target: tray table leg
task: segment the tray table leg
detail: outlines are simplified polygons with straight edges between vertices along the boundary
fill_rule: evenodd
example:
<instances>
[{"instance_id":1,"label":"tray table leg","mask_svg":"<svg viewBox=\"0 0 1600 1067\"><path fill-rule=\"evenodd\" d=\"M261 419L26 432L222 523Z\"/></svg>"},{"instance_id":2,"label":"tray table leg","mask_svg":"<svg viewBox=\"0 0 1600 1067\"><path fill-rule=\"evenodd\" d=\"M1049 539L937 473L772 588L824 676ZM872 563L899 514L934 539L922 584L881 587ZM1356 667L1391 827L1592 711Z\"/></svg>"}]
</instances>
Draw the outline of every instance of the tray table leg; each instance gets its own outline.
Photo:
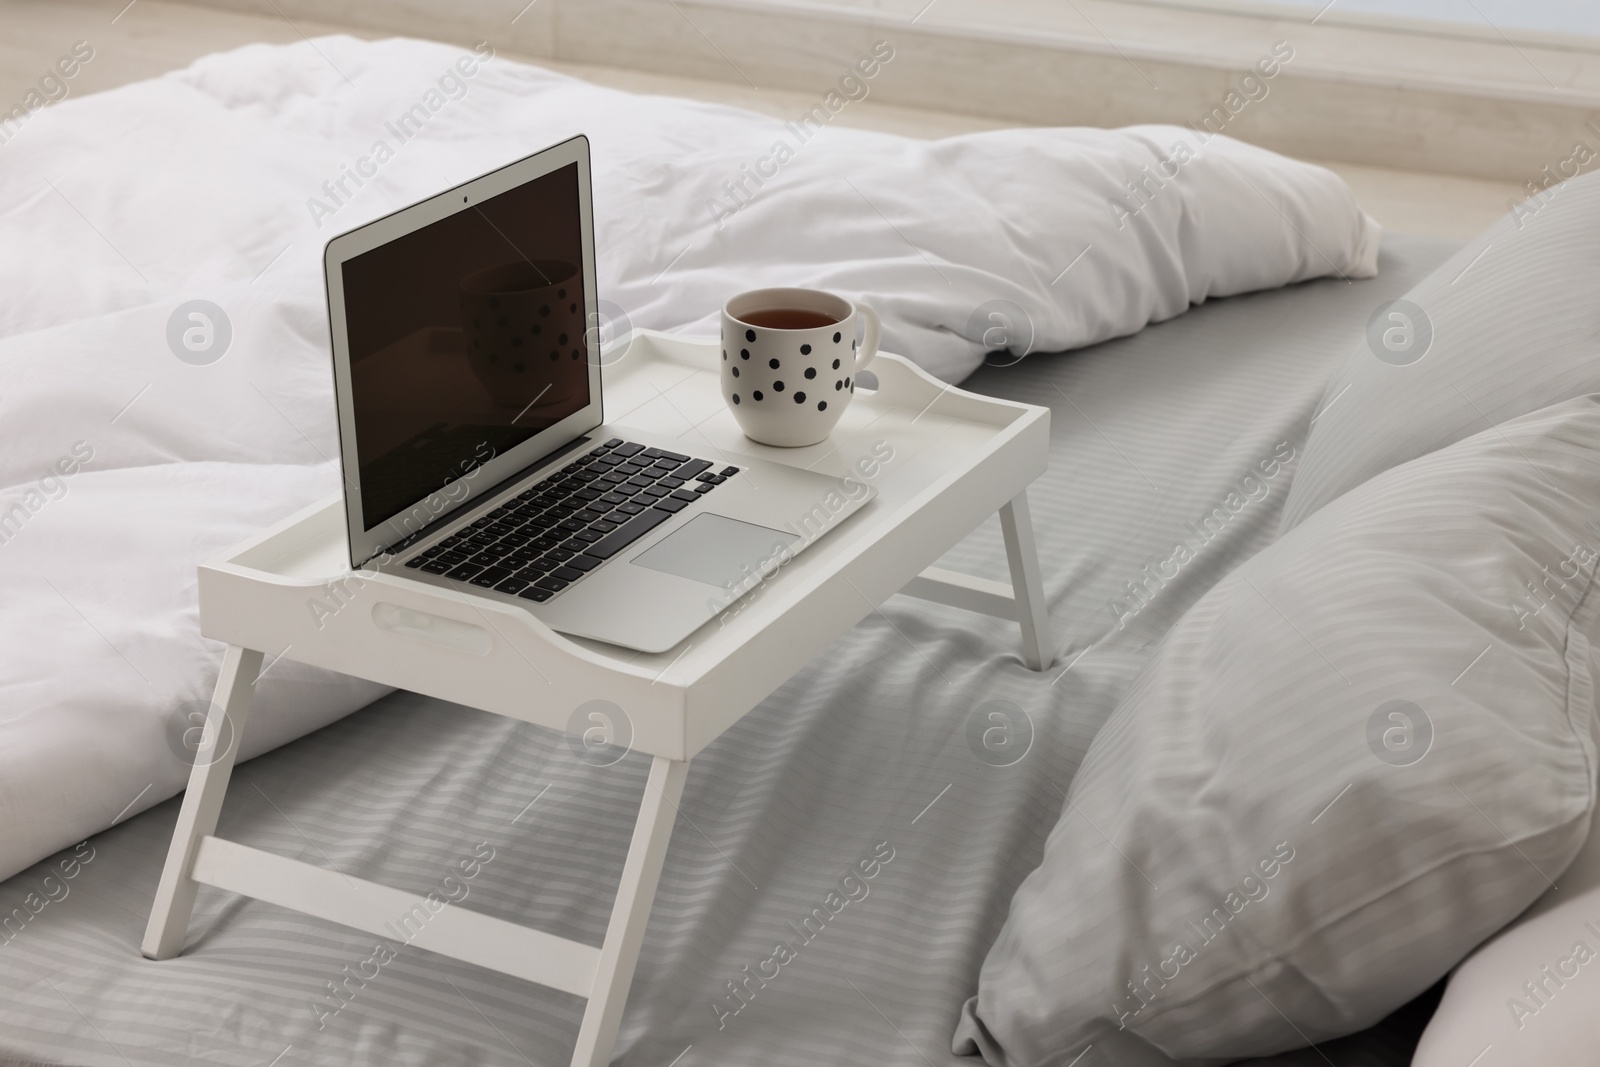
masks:
<instances>
[{"instance_id":1,"label":"tray table leg","mask_svg":"<svg viewBox=\"0 0 1600 1067\"><path fill-rule=\"evenodd\" d=\"M1024 661L1032 670L1042 671L1049 667L1054 657L1054 650L1028 503L1025 489L1000 508L999 512L1022 636Z\"/></svg>"},{"instance_id":2,"label":"tray table leg","mask_svg":"<svg viewBox=\"0 0 1600 1067\"><path fill-rule=\"evenodd\" d=\"M203 837L213 834L252 704L255 681L260 671L263 653L230 645L225 654L205 727L207 738L229 738L227 750L207 760L203 749L197 754L152 908L141 950L144 957L159 960L179 955L183 947L198 885L190 876L196 848ZM225 721L231 724L231 732L225 729Z\"/></svg>"},{"instance_id":3,"label":"tray table leg","mask_svg":"<svg viewBox=\"0 0 1600 1067\"><path fill-rule=\"evenodd\" d=\"M674 761L657 755L653 761L601 952L594 984L590 994L571 1062L572 1067L606 1067L620 1024L689 766L688 761Z\"/></svg>"}]
</instances>

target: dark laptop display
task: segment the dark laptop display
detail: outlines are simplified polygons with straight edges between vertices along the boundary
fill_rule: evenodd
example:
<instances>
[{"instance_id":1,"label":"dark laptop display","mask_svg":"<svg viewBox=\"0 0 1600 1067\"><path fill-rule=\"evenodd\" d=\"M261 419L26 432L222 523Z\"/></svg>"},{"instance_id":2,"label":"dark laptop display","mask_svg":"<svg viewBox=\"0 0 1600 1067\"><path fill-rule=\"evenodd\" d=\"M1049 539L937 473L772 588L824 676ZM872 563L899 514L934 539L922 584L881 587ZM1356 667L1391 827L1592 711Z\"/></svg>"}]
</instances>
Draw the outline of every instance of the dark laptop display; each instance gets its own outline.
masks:
<instances>
[{"instance_id":1,"label":"dark laptop display","mask_svg":"<svg viewBox=\"0 0 1600 1067\"><path fill-rule=\"evenodd\" d=\"M492 197L345 262L342 271L363 521L369 531L471 470L587 406L590 399L586 338L579 172L574 163Z\"/></svg>"},{"instance_id":2,"label":"dark laptop display","mask_svg":"<svg viewBox=\"0 0 1600 1067\"><path fill-rule=\"evenodd\" d=\"M748 576L768 573L780 549L790 558L813 540L792 527L794 515L825 511L823 533L867 503L874 491L841 494L836 475L747 456L733 463L695 425L675 434L631 430L606 420L599 344L589 142L580 134L334 237L324 253L350 567L388 575L533 611L542 624L562 634L655 654L671 648L754 587ZM673 341L652 357L678 386L687 386L678 357L692 353L715 371L717 344ZM655 381L644 357L626 369L647 374L624 389ZM637 410L635 395L623 392L625 410Z\"/></svg>"}]
</instances>

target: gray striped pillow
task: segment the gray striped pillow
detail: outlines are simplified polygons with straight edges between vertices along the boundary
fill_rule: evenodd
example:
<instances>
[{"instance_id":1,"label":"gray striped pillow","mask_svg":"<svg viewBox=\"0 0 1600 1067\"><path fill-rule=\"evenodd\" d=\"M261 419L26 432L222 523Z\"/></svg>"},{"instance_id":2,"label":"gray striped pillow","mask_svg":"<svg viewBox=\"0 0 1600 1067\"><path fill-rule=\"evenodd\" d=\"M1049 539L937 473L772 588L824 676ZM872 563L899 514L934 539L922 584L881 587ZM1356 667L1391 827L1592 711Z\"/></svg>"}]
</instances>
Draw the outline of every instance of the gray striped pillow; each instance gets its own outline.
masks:
<instances>
[{"instance_id":1,"label":"gray striped pillow","mask_svg":"<svg viewBox=\"0 0 1600 1067\"><path fill-rule=\"evenodd\" d=\"M1365 337L1329 381L1284 506L1279 533L1293 528L1310 513L1379 472L1451 444L1490 425L1600 389L1600 176L1600 172L1564 183L1523 204L1469 244L1395 304L1375 308Z\"/></svg>"},{"instance_id":2,"label":"gray striped pillow","mask_svg":"<svg viewBox=\"0 0 1600 1067\"><path fill-rule=\"evenodd\" d=\"M1548 888L1582 845L1595 790L1593 661L1600 593L1591 591L1600 543L1600 396L1584 396L1509 422L1384 473L1333 502L1221 581L1181 619L1089 749L1039 867L1022 884L959 1025L953 1047L1004 1065L1066 1064L1091 1044L1112 1062L1220 1063L1279 1051L1367 1027L1420 992Z\"/></svg>"}]
</instances>

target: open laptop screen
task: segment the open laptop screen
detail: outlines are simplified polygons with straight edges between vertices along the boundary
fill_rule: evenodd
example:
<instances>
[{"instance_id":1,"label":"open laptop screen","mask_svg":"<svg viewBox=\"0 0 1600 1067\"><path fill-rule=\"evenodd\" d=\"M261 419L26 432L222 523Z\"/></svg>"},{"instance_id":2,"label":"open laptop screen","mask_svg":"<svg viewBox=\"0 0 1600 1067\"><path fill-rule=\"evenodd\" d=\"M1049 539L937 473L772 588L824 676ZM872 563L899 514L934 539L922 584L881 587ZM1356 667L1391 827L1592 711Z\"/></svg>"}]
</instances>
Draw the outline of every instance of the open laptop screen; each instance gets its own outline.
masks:
<instances>
[{"instance_id":1,"label":"open laptop screen","mask_svg":"<svg viewBox=\"0 0 1600 1067\"><path fill-rule=\"evenodd\" d=\"M585 322L582 222L578 165L571 163L343 262L342 279L363 524L370 530L438 490L587 406L590 398Z\"/></svg>"}]
</instances>

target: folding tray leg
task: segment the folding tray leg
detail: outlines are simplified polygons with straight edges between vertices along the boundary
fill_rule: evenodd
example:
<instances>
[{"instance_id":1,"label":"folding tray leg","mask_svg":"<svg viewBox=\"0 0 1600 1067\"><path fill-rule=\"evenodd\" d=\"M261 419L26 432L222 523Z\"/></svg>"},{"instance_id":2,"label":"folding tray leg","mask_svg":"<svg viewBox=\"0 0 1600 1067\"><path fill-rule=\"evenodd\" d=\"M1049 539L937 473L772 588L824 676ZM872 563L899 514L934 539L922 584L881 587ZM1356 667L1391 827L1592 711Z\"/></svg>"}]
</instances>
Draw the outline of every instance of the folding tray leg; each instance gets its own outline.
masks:
<instances>
[{"instance_id":1,"label":"folding tray leg","mask_svg":"<svg viewBox=\"0 0 1600 1067\"><path fill-rule=\"evenodd\" d=\"M1055 655L1028 502L1025 489L1001 507L999 512L1022 636L1024 661L1032 670L1042 671L1049 667Z\"/></svg>"},{"instance_id":2,"label":"folding tray leg","mask_svg":"<svg viewBox=\"0 0 1600 1067\"><path fill-rule=\"evenodd\" d=\"M572 1067L604 1067L608 1064L633 976L687 773L689 761L675 761L656 755L651 768L597 968L571 1062Z\"/></svg>"},{"instance_id":3,"label":"folding tray leg","mask_svg":"<svg viewBox=\"0 0 1600 1067\"><path fill-rule=\"evenodd\" d=\"M226 651L207 718L207 737L223 737L224 719L232 724L231 737L227 750L208 762L196 758L157 890L141 950L145 957L161 961L179 954L183 947L198 885L190 876L196 850L202 838L213 834L248 717L263 656L261 652L230 645Z\"/></svg>"}]
</instances>

